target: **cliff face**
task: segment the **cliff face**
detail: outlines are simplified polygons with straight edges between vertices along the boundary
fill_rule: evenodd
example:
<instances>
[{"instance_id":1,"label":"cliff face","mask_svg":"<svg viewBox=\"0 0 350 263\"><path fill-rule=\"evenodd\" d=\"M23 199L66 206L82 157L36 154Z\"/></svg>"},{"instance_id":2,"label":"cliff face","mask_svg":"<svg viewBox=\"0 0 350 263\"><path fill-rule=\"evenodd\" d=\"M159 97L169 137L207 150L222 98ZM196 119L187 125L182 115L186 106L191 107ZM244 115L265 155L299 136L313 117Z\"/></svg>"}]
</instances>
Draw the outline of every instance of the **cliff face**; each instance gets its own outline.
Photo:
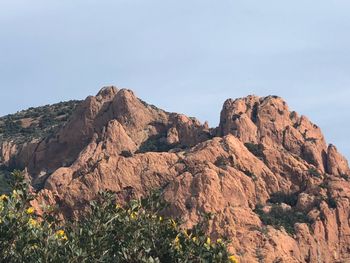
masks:
<instances>
[{"instance_id":1,"label":"cliff face","mask_svg":"<svg viewBox=\"0 0 350 263\"><path fill-rule=\"evenodd\" d=\"M89 97L77 107L67 123L50 137L38 142L20 145L3 140L0 149L2 164L12 163L26 167L34 186L41 190L42 199L54 200L65 213L74 215L101 190L109 189L117 192L120 199L125 200L143 195L154 189L163 189L165 199L171 204L166 213L184 219L184 228L197 222L201 212L213 212L213 220L210 229L211 237L226 236L232 241L231 249L240 258L240 262L345 262L350 256L350 170L346 160L333 145L327 145L320 129L305 117L289 111L287 104L279 97L260 98L253 96L235 100L227 99L222 109L219 127L212 129L195 119L179 114L165 112L140 100L129 90L106 87L93 97Z\"/></svg>"}]
</instances>

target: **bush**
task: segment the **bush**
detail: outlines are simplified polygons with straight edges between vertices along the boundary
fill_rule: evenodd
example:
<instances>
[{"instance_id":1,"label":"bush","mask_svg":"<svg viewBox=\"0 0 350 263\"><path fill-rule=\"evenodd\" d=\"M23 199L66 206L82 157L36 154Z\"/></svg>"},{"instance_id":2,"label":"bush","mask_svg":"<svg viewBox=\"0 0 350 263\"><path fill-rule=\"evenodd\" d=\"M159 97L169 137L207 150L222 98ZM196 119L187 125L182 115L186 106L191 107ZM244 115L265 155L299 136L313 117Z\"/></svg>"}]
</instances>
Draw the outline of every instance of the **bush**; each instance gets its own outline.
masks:
<instances>
[{"instance_id":1,"label":"bush","mask_svg":"<svg viewBox=\"0 0 350 263\"><path fill-rule=\"evenodd\" d=\"M333 209L337 208L337 204L336 199L335 199L329 195L328 194L328 198L324 201L326 201L328 206L329 206L329 208Z\"/></svg>"},{"instance_id":2,"label":"bush","mask_svg":"<svg viewBox=\"0 0 350 263\"><path fill-rule=\"evenodd\" d=\"M166 142L166 135L164 134L159 134L150 137L144 142L141 145L137 153L154 152L166 152L175 147L173 146L175 145L168 145Z\"/></svg>"},{"instance_id":3,"label":"bush","mask_svg":"<svg viewBox=\"0 0 350 263\"><path fill-rule=\"evenodd\" d=\"M228 166L232 165L233 162L231 162L233 161L226 158L223 156L219 156L214 163L217 167L221 167L225 166L229 165Z\"/></svg>"},{"instance_id":4,"label":"bush","mask_svg":"<svg viewBox=\"0 0 350 263\"><path fill-rule=\"evenodd\" d=\"M345 174L340 174L340 177L347 181L349 180L349 175Z\"/></svg>"},{"instance_id":5,"label":"bush","mask_svg":"<svg viewBox=\"0 0 350 263\"><path fill-rule=\"evenodd\" d=\"M283 227L287 233L291 234L295 234L294 225L297 223L301 223L312 224L311 220L307 216L307 215L302 212L295 209L285 210L281 206L277 205L273 205L270 212L266 213L263 211L261 206L257 206L254 212L259 215L261 221L266 225L270 225L276 228L280 228Z\"/></svg>"},{"instance_id":6,"label":"bush","mask_svg":"<svg viewBox=\"0 0 350 263\"><path fill-rule=\"evenodd\" d=\"M265 160L266 157L264 153L264 148L263 144L257 144L249 143L245 143L246 148L254 155L260 159L263 160Z\"/></svg>"},{"instance_id":7,"label":"bush","mask_svg":"<svg viewBox=\"0 0 350 263\"><path fill-rule=\"evenodd\" d=\"M7 176L7 171L1 167L0 168L0 196L2 192L3 193L10 191L10 186L9 186L6 178Z\"/></svg>"},{"instance_id":8,"label":"bush","mask_svg":"<svg viewBox=\"0 0 350 263\"><path fill-rule=\"evenodd\" d=\"M10 118L6 119L5 118L4 124L4 128L3 128L7 134L17 133L20 132L22 127L18 121L15 121Z\"/></svg>"},{"instance_id":9,"label":"bush","mask_svg":"<svg viewBox=\"0 0 350 263\"><path fill-rule=\"evenodd\" d=\"M309 168L308 171L308 173L312 176L316 177L321 178L321 174L319 173L317 169L312 167L313 168Z\"/></svg>"},{"instance_id":10,"label":"bush","mask_svg":"<svg viewBox=\"0 0 350 263\"><path fill-rule=\"evenodd\" d=\"M252 178L253 181L257 181L258 179L258 177L253 173L248 170L242 170L243 173L247 176L251 178Z\"/></svg>"},{"instance_id":11,"label":"bush","mask_svg":"<svg viewBox=\"0 0 350 263\"><path fill-rule=\"evenodd\" d=\"M120 206L116 202L115 195L109 192L100 194L96 200L90 203L90 211L88 215L79 220L68 219L62 220L57 214L55 209L51 207L44 208L43 215L39 216L34 208L30 206L30 202L35 196L27 191L28 187L21 173L13 172L13 191L9 196L1 195L0 200L0 258L5 262L132 262L237 262L234 256L229 256L225 243L220 240L213 242L205 234L204 230L208 222L209 218L205 216L205 220L190 230L184 230L179 227L179 222L170 218L163 218L160 214L165 204L159 200L159 194L154 194L145 199L131 201L124 206Z\"/></svg>"},{"instance_id":12,"label":"bush","mask_svg":"<svg viewBox=\"0 0 350 263\"><path fill-rule=\"evenodd\" d=\"M283 203L287 204L291 206L295 206L297 204L298 198L298 193L293 193L275 192L277 193L273 193L268 201L271 203L275 204L279 204Z\"/></svg>"},{"instance_id":13,"label":"bush","mask_svg":"<svg viewBox=\"0 0 350 263\"><path fill-rule=\"evenodd\" d=\"M123 150L120 154L122 156L126 158L129 158L133 156L132 152L131 152L127 150Z\"/></svg>"}]
</instances>

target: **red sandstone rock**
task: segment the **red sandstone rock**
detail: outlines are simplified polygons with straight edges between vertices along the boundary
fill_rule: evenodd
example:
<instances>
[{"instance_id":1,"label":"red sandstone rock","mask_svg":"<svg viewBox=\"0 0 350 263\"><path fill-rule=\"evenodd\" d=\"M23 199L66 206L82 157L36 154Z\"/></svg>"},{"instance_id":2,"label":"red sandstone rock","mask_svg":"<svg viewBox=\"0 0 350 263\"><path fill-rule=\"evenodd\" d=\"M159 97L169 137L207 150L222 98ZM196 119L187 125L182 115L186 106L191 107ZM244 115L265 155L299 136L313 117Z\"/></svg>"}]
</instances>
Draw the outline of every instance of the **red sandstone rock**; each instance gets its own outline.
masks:
<instances>
[{"instance_id":1,"label":"red sandstone rock","mask_svg":"<svg viewBox=\"0 0 350 263\"><path fill-rule=\"evenodd\" d=\"M213 239L225 235L232 240L230 248L242 262L345 262L350 256L350 184L348 180L350 173L347 161L339 154L334 146L327 146L320 129L305 117L289 111L288 106L281 98L271 96L263 98L251 96L241 99L226 101L222 110L219 128L211 130L195 119L179 114L165 112L138 99L132 91L108 87L103 89L94 97L88 97L75 112L69 122L51 138L32 145L15 145L9 142L3 142L1 148L1 164L7 164L11 156L28 169L34 184L43 186L38 202L58 203L65 214L78 215L88 201L94 198L99 191L108 189L117 192L121 201L145 195L154 189L163 189L165 198L170 204L166 214L183 218L185 228L197 223L202 212L212 212L213 216L209 231ZM279 229L264 225L254 210L259 205L265 206L264 210L268 215L274 206L268 202L277 192L297 197L295 203L283 203L279 205L287 213L299 212L307 215L313 221L310 225L299 223L294 224L295 234L288 234L284 228Z\"/></svg>"}]
</instances>

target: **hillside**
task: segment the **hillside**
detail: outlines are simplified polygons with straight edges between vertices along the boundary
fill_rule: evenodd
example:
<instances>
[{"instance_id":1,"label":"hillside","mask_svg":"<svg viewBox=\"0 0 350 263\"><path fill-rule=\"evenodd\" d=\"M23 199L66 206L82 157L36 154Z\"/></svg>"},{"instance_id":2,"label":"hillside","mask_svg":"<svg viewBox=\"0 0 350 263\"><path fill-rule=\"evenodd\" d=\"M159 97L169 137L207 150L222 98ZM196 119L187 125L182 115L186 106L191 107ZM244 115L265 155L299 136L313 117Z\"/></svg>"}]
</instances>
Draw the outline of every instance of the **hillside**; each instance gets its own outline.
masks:
<instances>
[{"instance_id":1,"label":"hillside","mask_svg":"<svg viewBox=\"0 0 350 263\"><path fill-rule=\"evenodd\" d=\"M15 113L0 117L0 141L13 141L17 143L24 143L36 139L41 139L47 137L66 123L74 110L80 101L71 100L73 101L64 102L35 108L34 107Z\"/></svg>"},{"instance_id":2,"label":"hillside","mask_svg":"<svg viewBox=\"0 0 350 263\"><path fill-rule=\"evenodd\" d=\"M34 108L34 107L12 114L0 117L0 144L7 142L12 142L15 144L21 144L28 143L32 141L39 141L50 136L67 122L76 107L81 101L74 100L66 102L61 102L56 104L39 107ZM8 176L10 168L2 165L0 168L0 192L6 192L10 189L6 182L5 177Z\"/></svg>"},{"instance_id":3,"label":"hillside","mask_svg":"<svg viewBox=\"0 0 350 263\"><path fill-rule=\"evenodd\" d=\"M55 108L44 110L35 118L22 113L15 121L22 128L15 128L15 132L3 131L3 136L0 140L0 165L7 169L15 167L25 169L32 184L41 195L37 201L58 205L63 214L72 217L79 217L89 201L94 199L100 191L109 190L117 193L117 199L124 203L134 197L147 196L153 189L160 189L165 200L170 204L165 214L183 219L183 227L189 228L198 222L201 213L213 213L213 220L207 233L214 239L222 235L231 240L230 249L241 262L345 262L350 258L350 171L347 160L339 153L334 145L328 145L319 127L290 109L284 100L276 96L261 97L253 96L226 100L221 111L219 127L209 128L207 124L181 114L167 112L143 102L130 90L105 87L95 96L89 96L82 103L74 102L62 107L69 112L62 119ZM37 130L43 140L25 140L21 129L28 127L25 123L29 117L32 127L47 127ZM53 120L49 126L39 126L50 115ZM7 117L7 124L11 129L13 121Z\"/></svg>"}]
</instances>

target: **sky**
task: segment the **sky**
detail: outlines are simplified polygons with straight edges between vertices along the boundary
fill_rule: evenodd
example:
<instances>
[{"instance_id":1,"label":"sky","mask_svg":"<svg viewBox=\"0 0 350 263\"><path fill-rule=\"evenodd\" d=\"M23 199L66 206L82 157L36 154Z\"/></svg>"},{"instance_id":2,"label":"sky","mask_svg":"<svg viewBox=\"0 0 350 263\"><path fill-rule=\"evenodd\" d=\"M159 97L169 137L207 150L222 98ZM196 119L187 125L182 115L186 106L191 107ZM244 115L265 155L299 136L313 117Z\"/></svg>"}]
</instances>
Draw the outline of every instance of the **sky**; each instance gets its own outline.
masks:
<instances>
[{"instance_id":1,"label":"sky","mask_svg":"<svg viewBox=\"0 0 350 263\"><path fill-rule=\"evenodd\" d=\"M350 158L350 143L347 137L350 133L350 15L350 0L295 0L291 1L271 0L66 0L0 0L0 116L26 108L74 99L80 99L96 94L101 87L109 85L132 89L140 98L163 109L193 116L214 126L218 124L220 111L223 103L227 98L236 98L253 94L261 96L276 95L283 97L291 109L305 115L322 128L328 142L335 144L342 153Z\"/></svg>"}]
</instances>

